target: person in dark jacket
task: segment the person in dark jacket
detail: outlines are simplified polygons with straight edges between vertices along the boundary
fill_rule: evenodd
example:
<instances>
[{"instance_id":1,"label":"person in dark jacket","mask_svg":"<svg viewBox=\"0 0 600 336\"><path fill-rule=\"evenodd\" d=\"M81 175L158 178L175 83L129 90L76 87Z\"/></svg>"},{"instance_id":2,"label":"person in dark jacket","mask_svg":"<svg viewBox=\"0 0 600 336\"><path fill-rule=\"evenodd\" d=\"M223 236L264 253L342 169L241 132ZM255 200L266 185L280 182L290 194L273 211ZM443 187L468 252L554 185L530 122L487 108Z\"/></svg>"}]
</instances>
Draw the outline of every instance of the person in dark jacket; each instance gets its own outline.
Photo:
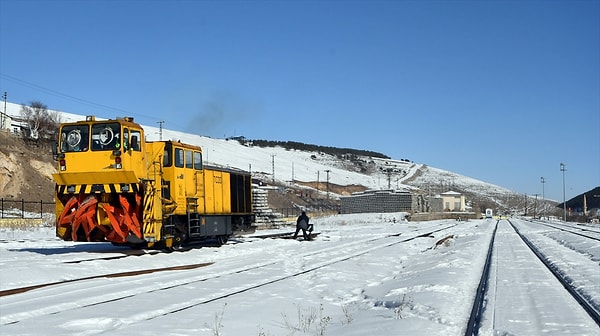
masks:
<instances>
[{"instance_id":1,"label":"person in dark jacket","mask_svg":"<svg viewBox=\"0 0 600 336\"><path fill-rule=\"evenodd\" d=\"M298 217L296 225L296 230L293 239L296 239L300 230L302 230L304 240L310 240L310 236L306 232L309 227L309 217L307 216L305 211L302 211L301 215Z\"/></svg>"}]
</instances>

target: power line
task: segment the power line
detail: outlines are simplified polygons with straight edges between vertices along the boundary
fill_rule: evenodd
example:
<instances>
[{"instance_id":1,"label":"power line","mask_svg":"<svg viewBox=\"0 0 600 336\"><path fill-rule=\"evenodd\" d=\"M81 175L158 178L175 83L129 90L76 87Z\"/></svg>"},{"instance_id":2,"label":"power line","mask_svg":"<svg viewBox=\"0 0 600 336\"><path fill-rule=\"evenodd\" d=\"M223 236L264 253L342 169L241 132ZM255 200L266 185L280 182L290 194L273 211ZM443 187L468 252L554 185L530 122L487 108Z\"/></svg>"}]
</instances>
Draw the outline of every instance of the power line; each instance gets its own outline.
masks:
<instances>
[{"instance_id":1,"label":"power line","mask_svg":"<svg viewBox=\"0 0 600 336\"><path fill-rule=\"evenodd\" d=\"M96 103L85 99L80 98L54 90L15 77L4 73L0 73L0 77L15 83L50 95L55 96L82 104L96 107L103 110L118 112L125 116L132 116L146 118L150 120L157 120L161 127L164 122L158 118L128 111L103 104ZM182 130L184 130L188 127L176 123L170 122L170 124L177 126ZM70 112L76 113L76 111L72 111Z\"/></svg>"},{"instance_id":2,"label":"power line","mask_svg":"<svg viewBox=\"0 0 600 336\"><path fill-rule=\"evenodd\" d=\"M48 94L66 99L72 101L83 104L97 107L101 109L123 113L126 115L130 115L142 117L152 119L157 119L157 118L136 113L132 113L128 111L103 104L96 103L88 100L79 98L74 96L56 91L24 80L2 73L0 73L0 77L16 83L20 85L28 87Z\"/></svg>"}]
</instances>

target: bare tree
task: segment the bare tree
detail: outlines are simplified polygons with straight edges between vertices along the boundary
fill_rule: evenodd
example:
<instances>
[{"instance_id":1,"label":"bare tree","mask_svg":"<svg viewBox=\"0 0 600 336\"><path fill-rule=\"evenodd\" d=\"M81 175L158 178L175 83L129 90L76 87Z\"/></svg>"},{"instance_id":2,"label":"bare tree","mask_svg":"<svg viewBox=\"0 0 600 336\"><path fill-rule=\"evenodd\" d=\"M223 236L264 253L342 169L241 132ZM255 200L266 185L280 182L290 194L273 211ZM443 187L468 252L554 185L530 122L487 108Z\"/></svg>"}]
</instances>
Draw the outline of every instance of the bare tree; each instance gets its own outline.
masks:
<instances>
[{"instance_id":1,"label":"bare tree","mask_svg":"<svg viewBox=\"0 0 600 336\"><path fill-rule=\"evenodd\" d=\"M29 127L28 137L35 140L50 140L55 138L58 130L58 126L61 121L60 116L57 112L48 110L46 105L38 101L32 101L29 106L23 105L22 104L21 113Z\"/></svg>"}]
</instances>

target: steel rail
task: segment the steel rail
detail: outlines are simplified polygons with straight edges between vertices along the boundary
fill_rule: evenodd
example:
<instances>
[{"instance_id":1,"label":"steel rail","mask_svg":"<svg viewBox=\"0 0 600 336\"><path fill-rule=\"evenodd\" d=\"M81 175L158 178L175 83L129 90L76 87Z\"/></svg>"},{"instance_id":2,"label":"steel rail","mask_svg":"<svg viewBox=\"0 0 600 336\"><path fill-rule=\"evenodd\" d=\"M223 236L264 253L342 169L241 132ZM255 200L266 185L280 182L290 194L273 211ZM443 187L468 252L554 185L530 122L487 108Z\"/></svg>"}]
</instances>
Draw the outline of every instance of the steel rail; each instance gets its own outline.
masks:
<instances>
[{"instance_id":1,"label":"steel rail","mask_svg":"<svg viewBox=\"0 0 600 336\"><path fill-rule=\"evenodd\" d=\"M584 237L590 239L598 241L600 241L600 237L593 237L583 233L572 231L567 229L567 228L571 228L572 229L573 227L562 225L568 227L564 228L555 226L555 225L547 223L535 221L527 221L534 224L543 225L555 229L566 232ZM591 232L593 233L600 234L600 232L583 228L575 228L584 231Z\"/></svg>"},{"instance_id":2,"label":"steel rail","mask_svg":"<svg viewBox=\"0 0 600 336\"><path fill-rule=\"evenodd\" d=\"M522 240L531 250L538 258L551 272L556 278L563 286L582 307L595 322L600 327L600 312L574 288L567 282L564 278L551 264L543 255L535 245L521 233L515 225L509 220L508 221L509 223Z\"/></svg>"},{"instance_id":3,"label":"steel rail","mask_svg":"<svg viewBox=\"0 0 600 336\"><path fill-rule=\"evenodd\" d=\"M489 245L484 267L483 268L481 277L477 288L475 297L469 319L467 323L467 328L465 334L467 336L478 335L482 314L484 310L485 295L487 291L488 287L489 274L493 250L494 242L499 221L497 220Z\"/></svg>"},{"instance_id":4,"label":"steel rail","mask_svg":"<svg viewBox=\"0 0 600 336\"><path fill-rule=\"evenodd\" d=\"M148 320L165 315L222 299L258 288L303 274L305 274L336 263L348 260L358 256L363 255L375 250L410 241L418 238L431 236L433 233L449 229L457 225L456 224L432 230L429 230L404 239L358 251L353 253L330 260L307 269L284 276L244 287L243 288L216 295L209 298L193 300L190 302L180 304L178 307L172 307L169 311L164 311L159 315L142 318ZM159 291L168 289L183 285L205 281L222 277L228 275L250 271L276 264L281 261L279 260L260 263L239 269L230 270L216 276L194 279L184 280L176 284L153 289L149 291L143 290L138 293L121 296L117 298L112 297L91 302L85 305L78 306L78 308L98 305L109 302L120 300L140 294ZM402 233L395 233L359 241L354 241L344 245L348 246L352 246L360 244L369 243L386 238L399 237ZM4 316L3 326L5 325L19 322L27 318L13 318ZM58 283L50 283L28 288L21 288L25 291L42 287L50 286L60 284ZM329 251L332 248L326 248L319 251L312 252L311 256ZM67 281L72 283L83 280L89 280L86 278L80 278ZM7 291L5 295L17 294L18 292L11 293ZM122 276L134 275L132 274L118 274ZM93 278L100 278L104 275L98 275Z\"/></svg>"}]
</instances>

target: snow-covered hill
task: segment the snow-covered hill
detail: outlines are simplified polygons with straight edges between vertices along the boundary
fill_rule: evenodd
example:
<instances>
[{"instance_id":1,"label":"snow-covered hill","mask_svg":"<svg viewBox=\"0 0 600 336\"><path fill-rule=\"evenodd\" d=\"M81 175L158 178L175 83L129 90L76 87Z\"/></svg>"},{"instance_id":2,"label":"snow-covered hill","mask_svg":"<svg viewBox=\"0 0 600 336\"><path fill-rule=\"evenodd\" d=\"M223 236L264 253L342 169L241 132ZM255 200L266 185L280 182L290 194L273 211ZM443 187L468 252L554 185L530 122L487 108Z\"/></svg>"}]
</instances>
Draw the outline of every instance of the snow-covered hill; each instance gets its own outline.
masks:
<instances>
[{"instance_id":1,"label":"snow-covered hill","mask_svg":"<svg viewBox=\"0 0 600 336\"><path fill-rule=\"evenodd\" d=\"M306 188L306 182L328 182L339 186L359 185L371 190L396 189L403 189L426 194L433 195L448 191L456 191L466 194L468 203L475 203L475 210L487 207L505 210L509 208L519 211L527 206L528 198L505 188L456 173L405 160L350 156L342 157L321 152L313 152L287 149L280 147L259 147L241 143L236 140L219 139L165 129L160 130L157 126L143 125L147 141L172 140L197 145L203 148L204 163L232 167L251 171L256 178L285 184L291 187L296 186ZM85 116L57 111L64 122L83 120ZM336 199L339 195L332 192L331 196ZM11 104L15 110L21 105ZM549 204L548 209L552 211L553 205Z\"/></svg>"},{"instance_id":2,"label":"snow-covered hill","mask_svg":"<svg viewBox=\"0 0 600 336\"><path fill-rule=\"evenodd\" d=\"M350 185L360 185L372 190L393 189L406 189L433 195L451 190L465 193L468 201L475 201L480 207L509 208L523 208L523 205L510 203L511 198L525 200L523 196L505 188L456 173L418 163L401 160L366 157L341 158L337 156L320 152L311 152L287 149L280 147L259 147L242 144L236 140L218 139L163 129L161 138L202 146L205 163L227 166L252 171L253 175L266 181L275 181L293 186L303 182L326 182L329 178L329 183L343 186ZM160 128L144 125L148 141L160 140ZM332 193L332 197L340 196Z\"/></svg>"}]
</instances>

